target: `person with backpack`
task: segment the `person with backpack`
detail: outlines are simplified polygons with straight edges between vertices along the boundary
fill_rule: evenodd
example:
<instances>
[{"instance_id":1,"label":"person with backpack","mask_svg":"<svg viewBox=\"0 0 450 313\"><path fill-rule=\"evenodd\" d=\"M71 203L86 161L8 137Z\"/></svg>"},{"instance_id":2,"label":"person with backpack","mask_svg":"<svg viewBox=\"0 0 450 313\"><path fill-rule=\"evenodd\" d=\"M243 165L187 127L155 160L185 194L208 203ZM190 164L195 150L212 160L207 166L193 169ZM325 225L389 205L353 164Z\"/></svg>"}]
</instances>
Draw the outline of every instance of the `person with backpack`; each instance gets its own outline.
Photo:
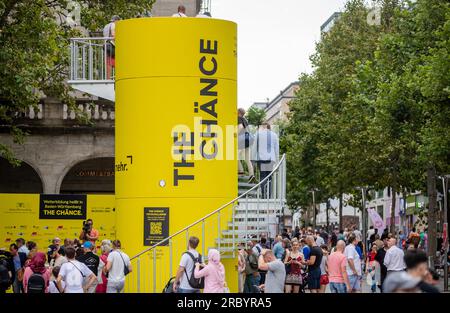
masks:
<instances>
[{"instance_id":1,"label":"person with backpack","mask_svg":"<svg viewBox=\"0 0 450 313\"><path fill-rule=\"evenodd\" d=\"M189 237L188 251L184 252L181 258L173 287L174 293L200 293L200 289L203 289L204 283L204 278L196 279L194 274L195 268L195 264L198 263L202 264L202 257L196 250L199 243L199 239L195 236Z\"/></svg>"},{"instance_id":2,"label":"person with backpack","mask_svg":"<svg viewBox=\"0 0 450 313\"><path fill-rule=\"evenodd\" d=\"M220 252L215 249L210 249L208 253L208 264L201 269L200 266L201 266L200 262L195 264L194 277L197 279L204 278L204 293L224 293L226 288L225 275L225 269L223 265L220 261Z\"/></svg>"},{"instance_id":3,"label":"person with backpack","mask_svg":"<svg viewBox=\"0 0 450 313\"><path fill-rule=\"evenodd\" d=\"M62 293L83 293L87 291L92 285L96 279L95 274L84 264L76 260L75 259L75 248L70 246L65 248L66 257L68 261L62 265L59 273L57 279L58 290ZM84 287L83 285L84 282L87 277L87 283ZM63 287L63 281L66 284Z\"/></svg>"},{"instance_id":4,"label":"person with backpack","mask_svg":"<svg viewBox=\"0 0 450 313\"><path fill-rule=\"evenodd\" d=\"M27 258L26 253L20 252L19 251L19 247L14 243L10 245L10 251L13 261L14 265L13 278L12 277L13 283L13 292L15 293L19 293L23 292L23 285L22 285L24 270L24 266Z\"/></svg>"},{"instance_id":5,"label":"person with backpack","mask_svg":"<svg viewBox=\"0 0 450 313\"><path fill-rule=\"evenodd\" d=\"M132 270L130 259L128 255L121 251L121 244L120 240L116 240L112 241L113 249L109 254L107 259L107 263L103 271L108 274L107 289L106 293L120 293L123 291L125 282L125 276L129 274Z\"/></svg>"},{"instance_id":6,"label":"person with backpack","mask_svg":"<svg viewBox=\"0 0 450 313\"><path fill-rule=\"evenodd\" d=\"M245 261L245 272L246 276L244 286L244 293L253 293L255 290L255 286L259 286L261 278L259 271L258 264L258 256L254 253L253 248L253 242L247 242L247 247L246 251L247 253Z\"/></svg>"},{"instance_id":7,"label":"person with backpack","mask_svg":"<svg viewBox=\"0 0 450 313\"><path fill-rule=\"evenodd\" d=\"M8 288L9 290L9 288L13 282L13 276L14 266L13 259L10 253L11 252L5 251L0 249L0 294L1 294L5 293Z\"/></svg>"},{"instance_id":8,"label":"person with backpack","mask_svg":"<svg viewBox=\"0 0 450 313\"><path fill-rule=\"evenodd\" d=\"M48 292L48 285L51 275L50 270L45 267L46 259L46 255L41 252L36 252L32 258L29 264L25 269L23 279L23 287L25 293L44 293Z\"/></svg>"}]
</instances>

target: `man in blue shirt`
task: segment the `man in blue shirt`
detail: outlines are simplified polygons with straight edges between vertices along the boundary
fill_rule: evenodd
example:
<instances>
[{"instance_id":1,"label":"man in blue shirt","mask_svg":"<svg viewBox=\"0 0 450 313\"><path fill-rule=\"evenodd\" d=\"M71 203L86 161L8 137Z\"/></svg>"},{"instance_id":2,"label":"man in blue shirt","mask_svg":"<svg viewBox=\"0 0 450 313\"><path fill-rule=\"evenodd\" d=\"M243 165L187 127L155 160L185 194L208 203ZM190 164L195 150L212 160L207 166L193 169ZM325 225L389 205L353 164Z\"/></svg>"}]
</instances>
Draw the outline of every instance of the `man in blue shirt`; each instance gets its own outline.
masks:
<instances>
[{"instance_id":1,"label":"man in blue shirt","mask_svg":"<svg viewBox=\"0 0 450 313\"><path fill-rule=\"evenodd\" d=\"M274 246L273 248L273 252L276 258L280 260L281 260L285 251L283 240L281 236L278 236L277 238L277 242Z\"/></svg>"},{"instance_id":2,"label":"man in blue shirt","mask_svg":"<svg viewBox=\"0 0 450 313\"><path fill-rule=\"evenodd\" d=\"M304 256L305 261L308 260L309 260L310 256L310 248L306 243L305 238L304 240L302 237L301 242L302 247L303 245L302 252Z\"/></svg>"}]
</instances>

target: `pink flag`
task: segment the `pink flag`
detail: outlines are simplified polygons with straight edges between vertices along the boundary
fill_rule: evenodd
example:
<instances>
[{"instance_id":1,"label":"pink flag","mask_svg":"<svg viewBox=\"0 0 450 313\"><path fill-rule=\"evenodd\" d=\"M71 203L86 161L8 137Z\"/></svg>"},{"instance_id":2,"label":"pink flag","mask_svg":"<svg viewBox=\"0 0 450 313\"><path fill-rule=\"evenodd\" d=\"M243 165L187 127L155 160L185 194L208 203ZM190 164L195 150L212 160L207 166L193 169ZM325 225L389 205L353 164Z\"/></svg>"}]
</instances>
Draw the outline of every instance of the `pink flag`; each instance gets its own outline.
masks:
<instances>
[{"instance_id":1,"label":"pink flag","mask_svg":"<svg viewBox=\"0 0 450 313\"><path fill-rule=\"evenodd\" d=\"M378 233L381 234L384 230L386 226L383 220L375 209L368 208L368 213L374 226L374 228L378 229Z\"/></svg>"}]
</instances>

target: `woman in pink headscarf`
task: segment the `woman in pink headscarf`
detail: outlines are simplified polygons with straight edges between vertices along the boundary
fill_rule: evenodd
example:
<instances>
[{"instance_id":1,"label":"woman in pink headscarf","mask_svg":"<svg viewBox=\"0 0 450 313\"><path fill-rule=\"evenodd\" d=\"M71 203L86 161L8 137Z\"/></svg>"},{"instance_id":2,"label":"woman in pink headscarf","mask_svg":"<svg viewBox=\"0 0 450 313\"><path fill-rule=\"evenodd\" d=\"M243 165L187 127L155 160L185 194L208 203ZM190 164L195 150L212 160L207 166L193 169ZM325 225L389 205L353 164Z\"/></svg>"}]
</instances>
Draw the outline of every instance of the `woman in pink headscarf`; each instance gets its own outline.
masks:
<instances>
[{"instance_id":1,"label":"woman in pink headscarf","mask_svg":"<svg viewBox=\"0 0 450 313\"><path fill-rule=\"evenodd\" d=\"M38 274L42 276L45 282L44 291L48 293L48 286L51 275L50 270L45 267L46 258L45 254L41 252L37 252L32 258L30 262L28 267L26 267L24 273L23 282L24 292L27 293L28 291L28 282L30 278L33 274ZM36 292L38 291L33 291Z\"/></svg>"},{"instance_id":2,"label":"woman in pink headscarf","mask_svg":"<svg viewBox=\"0 0 450 313\"><path fill-rule=\"evenodd\" d=\"M218 250L214 249L210 249L208 255L208 264L200 270L200 263L196 263L195 266L194 277L199 278L204 277L205 281L204 293L224 293L225 287L225 270L223 265L220 261L220 254Z\"/></svg>"}]
</instances>

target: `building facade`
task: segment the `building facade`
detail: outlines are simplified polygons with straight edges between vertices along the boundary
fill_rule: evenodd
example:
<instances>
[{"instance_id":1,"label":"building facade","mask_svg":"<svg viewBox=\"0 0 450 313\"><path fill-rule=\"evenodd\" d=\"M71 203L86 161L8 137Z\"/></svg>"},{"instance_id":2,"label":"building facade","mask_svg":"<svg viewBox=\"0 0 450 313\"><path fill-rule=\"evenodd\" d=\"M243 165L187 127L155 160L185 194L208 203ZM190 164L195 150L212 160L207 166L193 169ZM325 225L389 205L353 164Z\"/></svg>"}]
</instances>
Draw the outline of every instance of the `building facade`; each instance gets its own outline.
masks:
<instances>
[{"instance_id":1,"label":"building facade","mask_svg":"<svg viewBox=\"0 0 450 313\"><path fill-rule=\"evenodd\" d=\"M18 125L29 134L23 144L14 143L7 125L0 125L0 142L11 148L16 158L22 162L20 167L14 167L5 159L0 156L0 193L37 193L54 194L65 193L114 194L114 169L115 109L114 102L93 96L85 96L78 92L74 92L77 104L78 112L72 111L67 106L57 99L43 98L37 108L29 108L17 121ZM152 12L153 16L170 16L177 12L178 5L185 5L187 16L195 16L201 8L202 0L160 0L155 2ZM79 113L84 113L88 119L89 123L81 123Z\"/></svg>"},{"instance_id":2,"label":"building facade","mask_svg":"<svg viewBox=\"0 0 450 313\"><path fill-rule=\"evenodd\" d=\"M273 100L266 102L256 102L252 104L252 107L256 107L265 111L266 115L266 122L272 125L281 122L288 120L287 114L289 111L289 104L291 100L295 98L295 94L299 87L299 82L297 81L291 83L278 94Z\"/></svg>"}]
</instances>

